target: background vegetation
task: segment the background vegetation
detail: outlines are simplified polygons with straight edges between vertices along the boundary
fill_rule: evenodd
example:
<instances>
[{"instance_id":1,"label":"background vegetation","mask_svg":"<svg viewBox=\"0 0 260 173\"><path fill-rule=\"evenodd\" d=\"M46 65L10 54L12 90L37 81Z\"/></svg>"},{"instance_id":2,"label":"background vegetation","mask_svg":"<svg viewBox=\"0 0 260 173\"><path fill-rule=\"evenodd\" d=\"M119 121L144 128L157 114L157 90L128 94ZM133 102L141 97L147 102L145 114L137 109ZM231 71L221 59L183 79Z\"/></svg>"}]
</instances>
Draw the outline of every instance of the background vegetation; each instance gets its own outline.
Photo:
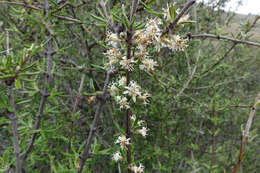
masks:
<instances>
[{"instance_id":1,"label":"background vegetation","mask_svg":"<svg viewBox=\"0 0 260 173\"><path fill-rule=\"evenodd\" d=\"M87 0L49 1L36 0L28 1L0 1L0 57L0 172L17 172L16 158L20 156L20 163L24 172L78 172L82 152L86 145L91 126L100 98L106 76L104 65L106 58L103 53L106 49L105 40L106 32L110 28L98 1ZM137 135L135 140L134 155L136 162L142 162L145 167L145 172L202 172L231 172L236 164L240 151L241 136L246 124L250 110L260 89L260 70L259 47L235 43L231 41L206 38L192 38L188 43L188 48L181 52L172 52L165 48L159 53L152 54L159 64L155 71L156 75L150 75L141 71L134 72L132 77L152 95L150 102L147 106L137 106L132 110L145 120L149 129L149 133L145 140ZM177 32L184 37L189 33L193 35L203 33L228 36L238 39L257 41L259 37L259 24L257 16L243 17L230 13L223 14L222 8L228 0L214 0L215 6L207 6L202 3L197 3L189 9L190 18L196 22L186 26ZM124 129L125 117L111 97L108 96L101 112L90 148L90 155L84 163L83 172L118 172L118 164L110 159L115 149L115 141L120 129ZM252 125L242 161L238 172L256 173L260 171L260 120L259 112L256 112ZM115 22L117 16L121 17L122 12L121 7L122 2L126 5L127 15L130 11L132 1L111 0L105 3L109 14ZM172 1L164 0L153 0L146 3L154 10L159 13ZM145 10L137 10L136 17L138 22L145 22L147 17L155 17L155 13ZM15 121L17 125L19 151L14 154L15 148L14 130ZM187 1L179 0L175 3L181 8ZM127 168L121 165L124 173Z\"/></svg>"}]
</instances>

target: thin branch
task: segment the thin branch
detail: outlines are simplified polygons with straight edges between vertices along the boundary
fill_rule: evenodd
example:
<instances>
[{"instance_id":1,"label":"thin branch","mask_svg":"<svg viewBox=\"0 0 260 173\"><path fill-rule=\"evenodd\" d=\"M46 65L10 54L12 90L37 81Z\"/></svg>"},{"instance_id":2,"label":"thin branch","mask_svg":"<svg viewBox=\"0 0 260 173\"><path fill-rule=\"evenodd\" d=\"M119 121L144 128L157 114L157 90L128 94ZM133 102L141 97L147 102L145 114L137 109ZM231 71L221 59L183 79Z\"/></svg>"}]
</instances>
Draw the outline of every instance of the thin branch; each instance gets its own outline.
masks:
<instances>
[{"instance_id":1,"label":"thin branch","mask_svg":"<svg viewBox=\"0 0 260 173\"><path fill-rule=\"evenodd\" d=\"M87 74L83 73L81 79L80 85L78 91L78 93L75 99L74 106L73 104L73 109L71 115L73 117L77 110L79 102L80 97L82 93L82 90L83 88L86 75ZM68 152L70 152L71 141L73 133L74 123L75 123L74 120L73 120L70 125L69 141L68 146Z\"/></svg>"},{"instance_id":2,"label":"thin branch","mask_svg":"<svg viewBox=\"0 0 260 173\"><path fill-rule=\"evenodd\" d=\"M243 40L231 38L232 37L222 36L211 34L203 33L205 34L200 34L190 35L192 34L187 35L187 37L192 39L195 38L212 38L220 40L220 39L225 40L231 41L237 44L246 44L248 45L260 47L260 43L258 43L250 41Z\"/></svg>"},{"instance_id":3,"label":"thin branch","mask_svg":"<svg viewBox=\"0 0 260 173\"><path fill-rule=\"evenodd\" d=\"M229 81L217 83L218 84L205 86L194 88L187 88L187 90L199 90L206 89L214 87L218 87L223 85L227 85L232 83L235 82L245 79L245 77L239 77L241 78L234 79Z\"/></svg>"},{"instance_id":4,"label":"thin branch","mask_svg":"<svg viewBox=\"0 0 260 173\"><path fill-rule=\"evenodd\" d=\"M213 171L213 167L215 160L215 154L216 150L215 152L216 146L216 135L215 137L216 129L216 124L214 123L215 117L215 111L216 113L215 108L215 89L213 86L212 90L213 88L212 104L212 109L211 113L212 117L211 117L213 121L212 130L212 151L210 167L210 173L214 172Z\"/></svg>"},{"instance_id":5,"label":"thin branch","mask_svg":"<svg viewBox=\"0 0 260 173\"><path fill-rule=\"evenodd\" d=\"M108 22L109 26L113 31L113 32L118 33L118 28L114 23L113 21L108 14L107 9L105 5L105 4L104 0L101 0L99 4L102 9L104 13L104 15Z\"/></svg>"},{"instance_id":6,"label":"thin branch","mask_svg":"<svg viewBox=\"0 0 260 173\"><path fill-rule=\"evenodd\" d=\"M9 45L9 32L10 31L6 30L6 58L8 58L10 52L9 48L10 50Z\"/></svg>"},{"instance_id":7,"label":"thin branch","mask_svg":"<svg viewBox=\"0 0 260 173\"><path fill-rule=\"evenodd\" d=\"M16 164L16 173L21 173L20 155L19 141L18 136L19 136L18 131L18 121L17 123L18 118L17 116L15 104L14 97L13 89L14 79L9 79L7 83L6 81L7 88L8 86L9 97L10 107L11 107L13 112L9 115L9 119L10 119L12 124L13 140L14 153ZM7 58L9 55L9 33L10 32L6 31L6 49L7 47L6 53Z\"/></svg>"},{"instance_id":8,"label":"thin branch","mask_svg":"<svg viewBox=\"0 0 260 173\"><path fill-rule=\"evenodd\" d=\"M225 54L221 57L223 58L221 58L215 63L206 70L205 71L201 73L201 75L205 75L218 65L222 62L235 47L238 43L237 42L233 42L233 44L230 49L229 48L227 52L225 52ZM246 35L256 24L256 23L260 18L260 17L256 17L253 23L245 32Z\"/></svg>"},{"instance_id":9,"label":"thin branch","mask_svg":"<svg viewBox=\"0 0 260 173\"><path fill-rule=\"evenodd\" d=\"M194 78L194 75L197 69L198 64L197 63L193 69L192 74L191 74L189 79L184 85L181 90L176 96L175 98L178 98L187 88L190 83ZM196 60L196 64L199 60L201 50L199 48L198 54Z\"/></svg>"},{"instance_id":10,"label":"thin branch","mask_svg":"<svg viewBox=\"0 0 260 173\"><path fill-rule=\"evenodd\" d=\"M173 22L169 24L167 28L162 32L162 35L164 35L168 33L169 31L174 29L178 22L185 13L196 1L197 0L192 0L188 2L187 2L180 12L176 17Z\"/></svg>"},{"instance_id":11,"label":"thin branch","mask_svg":"<svg viewBox=\"0 0 260 173\"><path fill-rule=\"evenodd\" d=\"M10 105L13 111L13 112L9 117L9 118L11 121L12 125L12 129L14 141L13 142L14 152L16 163L16 173L21 173L21 172L20 155L19 141L18 136L18 121L17 123L18 118L16 112L16 110L14 100L13 88L13 84L10 86L8 86L10 101Z\"/></svg>"},{"instance_id":12,"label":"thin branch","mask_svg":"<svg viewBox=\"0 0 260 173\"><path fill-rule=\"evenodd\" d=\"M131 59L132 43L132 37L133 35L132 24L128 30L127 29L126 44L126 55L127 59ZM126 129L125 134L126 132L126 138L131 138L131 119L130 121L131 112L130 108L127 108L125 112L125 121ZM138 0L132 0L132 6L130 15L129 20L130 23L132 23L132 20L136 12L136 10L138 6ZM129 165L130 167L131 161L131 146L129 145L127 145L127 161L128 167L127 172L130 173L131 171ZM131 76L131 71L127 69L126 72L126 86L128 86L130 82Z\"/></svg>"},{"instance_id":13,"label":"thin branch","mask_svg":"<svg viewBox=\"0 0 260 173\"><path fill-rule=\"evenodd\" d=\"M228 50L229 51L225 52L225 54L215 63L208 68L203 72L202 72L200 76L202 76L208 73L209 72L222 62L234 48L235 48L236 44L235 42Z\"/></svg>"},{"instance_id":14,"label":"thin branch","mask_svg":"<svg viewBox=\"0 0 260 173\"><path fill-rule=\"evenodd\" d=\"M240 147L240 152L237 163L236 164L232 172L232 173L236 173L238 170L240 166L241 160L242 162L245 146L249 135L249 131L251 127L255 113L258 105L260 101L260 94L258 94L258 96L256 98L254 106L251 109L251 111L247 122L246 127L242 134L241 146Z\"/></svg>"},{"instance_id":15,"label":"thin branch","mask_svg":"<svg viewBox=\"0 0 260 173\"><path fill-rule=\"evenodd\" d=\"M47 46L46 55L46 60L45 79L45 85L43 90L41 93L42 96L41 97L40 105L37 113L35 123L33 129L34 130L35 130L39 129L41 121L43 114L44 109L46 102L47 99L49 95L48 90L49 84L50 86L51 78L52 60L52 49L53 47L51 41L49 41ZM26 165L26 160L33 147L36 137L37 133L33 133L30 140L25 152L25 153L23 156L23 163L22 161L23 167ZM45 11L45 17L47 17L49 12L49 5L47 0L44 1ZM47 36L46 40L51 40L51 34L50 32L46 32ZM47 31L47 28L46 29Z\"/></svg>"},{"instance_id":16,"label":"thin branch","mask_svg":"<svg viewBox=\"0 0 260 173\"><path fill-rule=\"evenodd\" d=\"M88 137L86 140L86 144L84 148L83 152L80 156L80 160L78 172L80 173L84 170L83 169L85 162L89 156L89 151L91 144L92 144L94 135L97 128L97 123L100 115L102 111L104 105L106 101L107 93L108 86L111 79L111 75L116 72L115 71L114 69L111 69L107 71L106 78L103 89L103 93L102 95L98 97L98 105L95 114L94 119L91 126L90 125L90 129Z\"/></svg>"},{"instance_id":17,"label":"thin branch","mask_svg":"<svg viewBox=\"0 0 260 173\"><path fill-rule=\"evenodd\" d=\"M7 4L11 5L22 6L26 8L30 8L34 10L41 10L41 9L32 5L27 4L19 2L12 2L4 1L0 1L0 4Z\"/></svg>"},{"instance_id":18,"label":"thin branch","mask_svg":"<svg viewBox=\"0 0 260 173\"><path fill-rule=\"evenodd\" d=\"M59 16L53 15L53 16L59 18L57 19L68 21L75 22L76 23L81 24L84 23L79 20L74 18L73 18L65 16Z\"/></svg>"},{"instance_id":19,"label":"thin branch","mask_svg":"<svg viewBox=\"0 0 260 173\"><path fill-rule=\"evenodd\" d=\"M132 2L132 6L130 18L129 17L130 22L131 22L136 12L138 5L138 0L133 0Z\"/></svg>"}]
</instances>

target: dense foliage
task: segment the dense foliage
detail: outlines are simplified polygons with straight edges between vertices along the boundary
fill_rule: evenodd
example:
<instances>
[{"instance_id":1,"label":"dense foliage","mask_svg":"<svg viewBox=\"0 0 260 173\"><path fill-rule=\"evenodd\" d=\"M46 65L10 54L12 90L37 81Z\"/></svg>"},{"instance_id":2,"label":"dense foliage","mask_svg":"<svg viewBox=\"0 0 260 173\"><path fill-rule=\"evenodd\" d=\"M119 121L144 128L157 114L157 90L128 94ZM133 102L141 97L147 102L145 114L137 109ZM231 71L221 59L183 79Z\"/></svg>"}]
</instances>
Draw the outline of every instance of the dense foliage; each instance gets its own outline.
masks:
<instances>
[{"instance_id":1,"label":"dense foliage","mask_svg":"<svg viewBox=\"0 0 260 173\"><path fill-rule=\"evenodd\" d=\"M103 1L81 0L45 0L17 1L0 1L0 135L0 172L52 172L56 173L69 172L138 172L176 172L217 172L232 172L241 153L241 140L250 112L254 111L255 99L260 89L260 71L259 46L248 45L246 40L254 40L254 36L249 32L259 25L258 18L240 22L242 26L232 33L224 32L230 25L234 14L230 13L223 14L222 8L228 0L211 0L211 7L203 3L192 4L172 30L170 26L188 1L180 0L174 2L167 0L126 1L112 0ZM260 114L256 111L238 172L260 172L259 138ZM148 29L150 20L160 23L155 33L149 35ZM224 35L230 35L237 40L245 40L240 42L219 38ZM111 50L116 50L117 55L119 60L111 59ZM215 35L217 39L197 35L203 33ZM130 93L132 87L136 87L136 95ZM131 59L130 66L123 63ZM121 91L114 91L116 86ZM134 10L135 1L138 5ZM138 53L141 58L137 58Z\"/></svg>"}]
</instances>

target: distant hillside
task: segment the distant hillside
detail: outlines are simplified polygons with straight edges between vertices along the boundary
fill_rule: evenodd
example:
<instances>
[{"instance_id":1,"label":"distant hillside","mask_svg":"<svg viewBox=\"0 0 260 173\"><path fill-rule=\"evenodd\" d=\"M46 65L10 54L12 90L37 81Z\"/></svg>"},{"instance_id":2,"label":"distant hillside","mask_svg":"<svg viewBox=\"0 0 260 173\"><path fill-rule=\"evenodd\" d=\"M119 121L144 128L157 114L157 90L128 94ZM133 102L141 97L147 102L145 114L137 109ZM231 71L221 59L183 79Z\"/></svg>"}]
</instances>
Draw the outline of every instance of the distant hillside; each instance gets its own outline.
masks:
<instances>
[{"instance_id":1,"label":"distant hillside","mask_svg":"<svg viewBox=\"0 0 260 173\"><path fill-rule=\"evenodd\" d=\"M232 20L230 21L230 25L226 28L225 29L225 33L229 33L227 34L231 36L231 33L236 34L240 32L241 24L244 24L248 22L246 21L250 21L252 23L255 19L256 16L252 15L250 15L236 14ZM253 36L249 38L251 39L249 40L260 42L260 18L257 22L256 26L250 31L250 34ZM227 17L227 14L226 14L222 17Z\"/></svg>"}]
</instances>

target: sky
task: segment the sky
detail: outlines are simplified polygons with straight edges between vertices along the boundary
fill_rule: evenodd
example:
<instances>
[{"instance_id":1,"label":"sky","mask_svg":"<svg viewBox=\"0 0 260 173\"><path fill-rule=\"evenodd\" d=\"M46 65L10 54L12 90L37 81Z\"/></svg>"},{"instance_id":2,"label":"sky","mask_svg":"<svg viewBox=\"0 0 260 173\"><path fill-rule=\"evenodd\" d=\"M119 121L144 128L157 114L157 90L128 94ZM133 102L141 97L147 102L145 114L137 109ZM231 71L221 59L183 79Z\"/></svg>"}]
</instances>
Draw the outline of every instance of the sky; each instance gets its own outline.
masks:
<instances>
[{"instance_id":1,"label":"sky","mask_svg":"<svg viewBox=\"0 0 260 173\"><path fill-rule=\"evenodd\" d=\"M249 14L260 15L260 0L230 0L230 1L225 8L227 10L233 11L237 13L244 14ZM200 1L208 2L210 0L197 0ZM239 1L243 3L239 6L238 7L238 3Z\"/></svg>"}]
</instances>

